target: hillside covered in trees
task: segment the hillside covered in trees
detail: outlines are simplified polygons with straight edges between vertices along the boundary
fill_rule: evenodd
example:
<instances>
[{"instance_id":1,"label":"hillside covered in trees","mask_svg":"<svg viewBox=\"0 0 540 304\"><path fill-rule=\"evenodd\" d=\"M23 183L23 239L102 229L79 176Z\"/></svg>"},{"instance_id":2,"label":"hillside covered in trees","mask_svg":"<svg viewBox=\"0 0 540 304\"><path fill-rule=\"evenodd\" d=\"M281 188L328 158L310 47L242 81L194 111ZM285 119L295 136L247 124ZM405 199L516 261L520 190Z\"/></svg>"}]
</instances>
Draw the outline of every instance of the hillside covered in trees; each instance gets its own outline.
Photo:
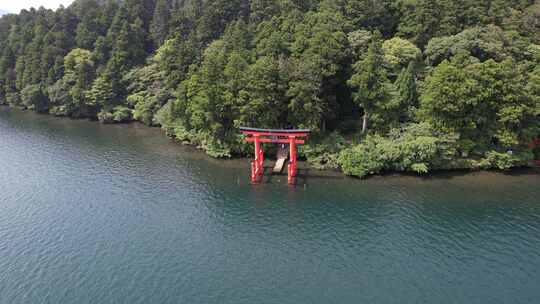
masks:
<instances>
[{"instance_id":1,"label":"hillside covered in trees","mask_svg":"<svg viewBox=\"0 0 540 304\"><path fill-rule=\"evenodd\" d=\"M243 143L238 126L273 128L293 127L313 129L316 133L302 152L312 166L319 168L340 168L347 174L361 177L387 170L426 172L435 169L473 168L507 168L527 164L537 153L530 144L540 133L540 1L528 0L124 0L76 0L71 6L54 11L40 8L0 17L0 104L61 116L96 119L106 123L137 121L162 128L173 138L198 146L216 158L247 154L253 147Z\"/></svg>"}]
</instances>

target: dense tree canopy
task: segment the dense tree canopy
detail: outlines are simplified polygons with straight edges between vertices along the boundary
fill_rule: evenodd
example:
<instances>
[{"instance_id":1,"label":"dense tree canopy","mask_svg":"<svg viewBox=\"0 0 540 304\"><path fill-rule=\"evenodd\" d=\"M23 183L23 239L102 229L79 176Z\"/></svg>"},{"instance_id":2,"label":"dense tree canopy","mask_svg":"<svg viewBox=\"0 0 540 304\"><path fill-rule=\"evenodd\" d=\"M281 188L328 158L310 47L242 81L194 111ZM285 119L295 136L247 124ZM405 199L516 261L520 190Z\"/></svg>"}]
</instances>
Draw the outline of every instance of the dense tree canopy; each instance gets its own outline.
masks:
<instances>
[{"instance_id":1,"label":"dense tree canopy","mask_svg":"<svg viewBox=\"0 0 540 304\"><path fill-rule=\"evenodd\" d=\"M539 134L540 94L540 2L532 0L309 0L76 0L71 6L54 11L40 8L0 17L0 104L63 116L94 119L109 123L137 120L145 124L160 126L170 135L182 141L197 145L210 154L218 157L246 153L249 149L238 136L238 126L269 127L306 127L314 130L316 140L305 151L309 160L325 160L319 167L336 166L353 175L363 175L382 170L409 170L419 172L445 167L492 167L505 168L524 163L533 156L528 143Z\"/></svg>"}]
</instances>

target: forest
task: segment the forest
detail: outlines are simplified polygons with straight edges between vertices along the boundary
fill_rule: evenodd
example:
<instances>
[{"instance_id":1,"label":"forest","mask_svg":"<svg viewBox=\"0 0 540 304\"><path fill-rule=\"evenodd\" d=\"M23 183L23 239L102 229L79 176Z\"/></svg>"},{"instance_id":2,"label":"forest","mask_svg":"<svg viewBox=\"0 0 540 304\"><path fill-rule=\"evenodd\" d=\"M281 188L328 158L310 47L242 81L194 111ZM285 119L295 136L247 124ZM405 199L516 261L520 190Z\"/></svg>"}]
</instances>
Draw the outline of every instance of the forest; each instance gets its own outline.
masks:
<instances>
[{"instance_id":1,"label":"forest","mask_svg":"<svg viewBox=\"0 0 540 304\"><path fill-rule=\"evenodd\" d=\"M444 169L505 169L528 165L540 152L530 143L540 135L540 0L122 0L76 0L72 5L54 10L38 8L0 17L0 104L52 115L97 120L103 123L124 123L134 121L161 128L170 136L183 143L197 146L213 157L247 156L254 148L244 142L238 130L240 126L267 128L310 128L314 134L300 153L314 169L341 169L345 174L360 177L387 171L398 171L422 173Z\"/></svg>"}]
</instances>

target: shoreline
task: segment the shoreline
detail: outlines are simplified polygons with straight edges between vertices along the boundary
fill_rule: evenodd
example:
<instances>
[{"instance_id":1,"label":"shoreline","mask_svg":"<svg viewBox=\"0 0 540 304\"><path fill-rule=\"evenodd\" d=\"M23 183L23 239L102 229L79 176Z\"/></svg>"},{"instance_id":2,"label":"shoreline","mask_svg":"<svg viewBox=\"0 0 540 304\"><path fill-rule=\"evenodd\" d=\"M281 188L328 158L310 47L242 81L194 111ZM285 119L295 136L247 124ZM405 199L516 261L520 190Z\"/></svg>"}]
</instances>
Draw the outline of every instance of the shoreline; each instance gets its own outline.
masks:
<instances>
[{"instance_id":1,"label":"shoreline","mask_svg":"<svg viewBox=\"0 0 540 304\"><path fill-rule=\"evenodd\" d=\"M106 128L128 129L142 131L141 137L159 136L166 140L175 147L193 155L219 165L237 169L242 168L249 169L252 158L243 156L227 158L214 158L207 154L196 146L184 143L169 136L159 127L146 125L138 121L132 121L124 123L102 123L97 120L85 118L80 119L62 116L56 116L49 113L40 113L28 110L10 107L9 105L0 105L0 111L14 111L24 115L32 115L42 117L52 121L59 122L90 123L96 126ZM372 175L361 178L346 175L342 171L335 169L328 169L322 170L309 167L308 162L304 160L299 160L298 163L299 174L304 176L304 172L308 172L306 177L309 178L309 172L313 172L318 177L341 178L353 180L372 180L393 178L400 177L413 177L421 179L441 178L445 178L468 175L485 174L492 174L512 176L521 175L540 175L540 167L515 167L505 171L500 170L472 169L435 169L423 175L412 172L396 171L390 171ZM273 157L265 158L264 166L266 170L271 169L272 165ZM286 174L281 173L273 176L286 176Z\"/></svg>"}]
</instances>

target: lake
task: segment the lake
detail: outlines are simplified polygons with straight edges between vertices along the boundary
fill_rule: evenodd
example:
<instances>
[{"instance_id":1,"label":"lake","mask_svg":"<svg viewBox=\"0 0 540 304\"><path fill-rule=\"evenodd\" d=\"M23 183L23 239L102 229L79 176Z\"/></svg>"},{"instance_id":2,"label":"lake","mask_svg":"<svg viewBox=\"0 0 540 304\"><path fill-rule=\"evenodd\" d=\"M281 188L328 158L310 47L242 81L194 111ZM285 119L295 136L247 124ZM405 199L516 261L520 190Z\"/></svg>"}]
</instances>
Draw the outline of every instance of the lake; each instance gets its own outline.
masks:
<instances>
[{"instance_id":1,"label":"lake","mask_svg":"<svg viewBox=\"0 0 540 304\"><path fill-rule=\"evenodd\" d=\"M275 176L260 185L249 185L249 168L246 160L215 160L171 141L160 130L139 125L103 125L94 122L54 118L0 107L0 303L284 303L540 303L540 175L533 171L516 171L512 174L494 173L457 173L423 177L393 175L362 180L312 171L294 187L287 186L286 176Z\"/></svg>"}]
</instances>

